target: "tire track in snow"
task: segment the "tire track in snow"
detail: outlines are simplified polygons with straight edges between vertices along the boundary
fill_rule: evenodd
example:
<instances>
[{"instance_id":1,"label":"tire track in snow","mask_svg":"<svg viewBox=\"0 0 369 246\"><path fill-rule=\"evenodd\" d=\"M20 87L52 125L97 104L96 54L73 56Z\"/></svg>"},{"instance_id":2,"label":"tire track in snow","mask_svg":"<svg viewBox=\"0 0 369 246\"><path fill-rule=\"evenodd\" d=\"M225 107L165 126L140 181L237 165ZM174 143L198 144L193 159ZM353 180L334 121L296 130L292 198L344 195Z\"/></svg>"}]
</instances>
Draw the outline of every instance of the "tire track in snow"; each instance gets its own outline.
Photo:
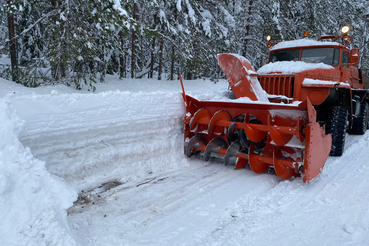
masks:
<instances>
[{"instance_id":1,"label":"tire track in snow","mask_svg":"<svg viewBox=\"0 0 369 246\"><path fill-rule=\"evenodd\" d=\"M257 175L246 169L236 170L224 166L221 162L208 165L199 161L194 161L191 166L166 175L162 181L128 189L123 189L119 192L114 192L114 196L107 196L106 206L97 207L91 206L81 214L74 214L70 216L70 226L76 230L81 227L80 222L87 221L88 225L82 225L90 229L84 237L88 245L114 245L118 243L130 245L133 241L137 245L178 245L191 242L192 238L197 238L202 234L210 230L209 226L211 221L221 214L228 203L238 199L246 193L257 193L275 185L277 177L267 174ZM89 237L95 234L101 222L105 226L112 225L101 238ZM124 228L124 234L117 233L118 228ZM109 218L104 217L104 222L100 220L105 214L109 214Z\"/></svg>"}]
</instances>

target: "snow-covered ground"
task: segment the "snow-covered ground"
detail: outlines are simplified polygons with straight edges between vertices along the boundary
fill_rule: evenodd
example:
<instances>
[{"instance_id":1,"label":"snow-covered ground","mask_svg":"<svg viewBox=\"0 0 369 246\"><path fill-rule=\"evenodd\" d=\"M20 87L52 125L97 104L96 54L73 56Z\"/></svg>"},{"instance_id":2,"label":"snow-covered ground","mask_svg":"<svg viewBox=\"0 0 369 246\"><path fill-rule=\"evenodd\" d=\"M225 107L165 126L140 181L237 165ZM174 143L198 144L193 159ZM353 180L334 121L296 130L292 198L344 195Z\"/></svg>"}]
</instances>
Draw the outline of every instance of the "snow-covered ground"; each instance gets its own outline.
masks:
<instances>
[{"instance_id":1,"label":"snow-covered ground","mask_svg":"<svg viewBox=\"0 0 369 246\"><path fill-rule=\"evenodd\" d=\"M369 140L369 132L362 136L348 136L344 155L339 158L329 157L322 173L313 183L306 185L300 179L281 181L276 175L268 174L257 175L248 169L235 170L216 160L207 163L194 159L187 159L183 153L182 119L184 108L179 81L135 80L120 80L110 76L104 84L98 84L96 92L78 91L60 85L31 89L0 79L0 244L5 246L22 245L81 245L85 246L116 245L291 245L369 245L369 197L367 193L369 186L369 154L366 150ZM186 92L199 98L214 100L227 94L227 82L222 80L214 84L211 80L184 81Z\"/></svg>"}]
</instances>

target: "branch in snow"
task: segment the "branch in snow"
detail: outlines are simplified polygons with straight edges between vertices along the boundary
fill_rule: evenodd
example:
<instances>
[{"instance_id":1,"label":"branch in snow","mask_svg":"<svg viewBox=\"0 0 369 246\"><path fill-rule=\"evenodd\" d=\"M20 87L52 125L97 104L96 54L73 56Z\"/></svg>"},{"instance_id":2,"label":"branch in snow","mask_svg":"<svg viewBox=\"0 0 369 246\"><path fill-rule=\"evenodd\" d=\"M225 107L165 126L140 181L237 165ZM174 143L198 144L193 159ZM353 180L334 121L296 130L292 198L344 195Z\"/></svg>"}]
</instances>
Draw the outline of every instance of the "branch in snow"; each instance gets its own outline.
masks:
<instances>
[{"instance_id":1,"label":"branch in snow","mask_svg":"<svg viewBox=\"0 0 369 246\"><path fill-rule=\"evenodd\" d=\"M151 70L151 68L147 68L145 69L144 69L141 71L137 73L136 74L136 78L141 78L145 75L149 73ZM157 69L159 65L158 64L154 64L153 69L153 70Z\"/></svg>"},{"instance_id":2,"label":"branch in snow","mask_svg":"<svg viewBox=\"0 0 369 246\"><path fill-rule=\"evenodd\" d=\"M149 67L145 69L144 69L141 71L137 73L136 74L135 78L141 78L148 73L152 71L150 67ZM153 67L153 70L157 69L159 66L159 64L155 63ZM169 61L167 60L169 59L167 59L163 61L163 64Z\"/></svg>"}]
</instances>

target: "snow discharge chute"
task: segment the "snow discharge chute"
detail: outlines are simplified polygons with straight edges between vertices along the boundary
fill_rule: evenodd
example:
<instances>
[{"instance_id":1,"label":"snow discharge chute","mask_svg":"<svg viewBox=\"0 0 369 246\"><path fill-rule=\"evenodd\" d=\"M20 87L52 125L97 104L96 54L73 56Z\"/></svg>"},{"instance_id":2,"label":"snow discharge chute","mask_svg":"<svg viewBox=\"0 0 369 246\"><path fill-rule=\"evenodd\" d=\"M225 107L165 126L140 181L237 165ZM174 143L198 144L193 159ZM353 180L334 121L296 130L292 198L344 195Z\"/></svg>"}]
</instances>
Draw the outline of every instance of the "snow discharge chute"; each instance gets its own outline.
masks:
<instances>
[{"instance_id":1,"label":"snow discharge chute","mask_svg":"<svg viewBox=\"0 0 369 246\"><path fill-rule=\"evenodd\" d=\"M183 89L183 95L186 105L186 114L184 118L184 125L185 153L189 158L196 153L202 153L205 161L209 160L212 155L224 156L225 165L233 164L237 168L242 168L248 165L256 173L262 173L270 168L274 168L277 175L282 179L289 179L293 177L302 177L304 183L309 183L319 175L325 163L331 148L331 135L326 135L324 130L316 120L316 111L308 98L298 105L290 105L269 103L266 92L262 89L257 79L255 71L247 59L235 54L220 54L218 58L218 63L223 71L227 75L229 83L236 97L247 97L256 102L244 103L208 101L199 101L185 94Z\"/></svg>"},{"instance_id":2,"label":"snow discharge chute","mask_svg":"<svg viewBox=\"0 0 369 246\"><path fill-rule=\"evenodd\" d=\"M227 77L232 90L237 98L243 97L247 97L254 101L269 102L266 92L262 88L257 78L257 74L255 70L249 61L245 58L239 55L235 54L218 54L218 63L224 73Z\"/></svg>"}]
</instances>

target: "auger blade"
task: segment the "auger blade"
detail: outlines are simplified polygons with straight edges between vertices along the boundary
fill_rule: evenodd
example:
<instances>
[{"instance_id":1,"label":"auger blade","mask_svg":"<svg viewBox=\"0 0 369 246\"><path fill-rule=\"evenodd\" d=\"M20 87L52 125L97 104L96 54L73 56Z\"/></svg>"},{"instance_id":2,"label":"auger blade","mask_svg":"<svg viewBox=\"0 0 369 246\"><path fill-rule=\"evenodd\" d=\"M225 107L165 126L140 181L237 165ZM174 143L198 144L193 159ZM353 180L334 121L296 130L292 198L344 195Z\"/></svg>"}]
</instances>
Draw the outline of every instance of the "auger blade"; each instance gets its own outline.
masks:
<instances>
[{"instance_id":1,"label":"auger blade","mask_svg":"<svg viewBox=\"0 0 369 246\"><path fill-rule=\"evenodd\" d=\"M240 143L237 141L235 141L229 146L226 152L224 160L224 165L226 166L230 165L231 161L231 159L235 159L240 152Z\"/></svg>"},{"instance_id":2,"label":"auger blade","mask_svg":"<svg viewBox=\"0 0 369 246\"><path fill-rule=\"evenodd\" d=\"M195 132L198 126L198 123L202 122L200 121L206 122L210 120L211 119L211 115L208 109L202 108L197 111L191 119L190 122L189 127L190 125L190 129L193 133L194 130Z\"/></svg>"},{"instance_id":3,"label":"auger blade","mask_svg":"<svg viewBox=\"0 0 369 246\"><path fill-rule=\"evenodd\" d=\"M285 134L281 133L278 129L279 128L272 125L269 125L269 133L271 137L271 138L275 144L279 146L283 146L287 144L291 139L293 136L294 135Z\"/></svg>"},{"instance_id":4,"label":"auger blade","mask_svg":"<svg viewBox=\"0 0 369 246\"><path fill-rule=\"evenodd\" d=\"M231 164L235 166L236 169L244 168L248 163L248 149L245 149L241 150L241 147L240 142L236 141L229 146L225 155L225 160L224 158L225 164L225 166L227 166ZM232 159L232 163L231 161Z\"/></svg>"},{"instance_id":5,"label":"auger blade","mask_svg":"<svg viewBox=\"0 0 369 246\"><path fill-rule=\"evenodd\" d=\"M265 138L267 133L264 131L257 130L261 128L260 125L256 124L253 124L245 123L245 131L247 136L251 141L256 143L261 141Z\"/></svg>"},{"instance_id":6,"label":"auger blade","mask_svg":"<svg viewBox=\"0 0 369 246\"><path fill-rule=\"evenodd\" d=\"M268 126L268 131L272 141L278 146L283 146L287 145L294 136L302 142L305 139L302 135L303 122L308 123L308 118L306 110L301 111L301 110L292 109L288 110L281 110L275 109L277 110L270 110L267 121Z\"/></svg>"},{"instance_id":7,"label":"auger blade","mask_svg":"<svg viewBox=\"0 0 369 246\"><path fill-rule=\"evenodd\" d=\"M229 127L227 131L227 139L229 143L231 143L235 141L236 141L239 131L235 131L236 123L234 122L232 122Z\"/></svg>"},{"instance_id":8,"label":"auger blade","mask_svg":"<svg viewBox=\"0 0 369 246\"><path fill-rule=\"evenodd\" d=\"M267 170L269 169L269 164L268 164L264 162L257 157L260 155L254 154L254 145L251 145L249 152L249 164L251 169L256 173L263 173Z\"/></svg>"},{"instance_id":9,"label":"auger blade","mask_svg":"<svg viewBox=\"0 0 369 246\"><path fill-rule=\"evenodd\" d=\"M273 162L275 171L278 177L284 180L287 180L293 177L294 176L296 176L296 168L297 162L292 161L288 161L284 159L280 159L285 157L282 155L281 154L277 147L276 147L274 151L273 152Z\"/></svg>"},{"instance_id":10,"label":"auger blade","mask_svg":"<svg viewBox=\"0 0 369 246\"><path fill-rule=\"evenodd\" d=\"M237 142L233 142L228 148L226 152L226 154L224 160L224 165L227 166L231 164L231 160L235 160L240 152L240 143L236 141Z\"/></svg>"},{"instance_id":11,"label":"auger blade","mask_svg":"<svg viewBox=\"0 0 369 246\"><path fill-rule=\"evenodd\" d=\"M240 158L243 157L245 157L247 156L243 154L243 156L241 153L241 157L239 157L236 159L235 168L235 169L239 169L243 168L249 163L248 159L244 158Z\"/></svg>"},{"instance_id":12,"label":"auger blade","mask_svg":"<svg viewBox=\"0 0 369 246\"><path fill-rule=\"evenodd\" d=\"M216 127L217 126L229 127L231 123L231 117L230 113L225 110L220 110L216 112L211 119L208 125L208 134L213 134Z\"/></svg>"},{"instance_id":13,"label":"auger blade","mask_svg":"<svg viewBox=\"0 0 369 246\"><path fill-rule=\"evenodd\" d=\"M202 147L203 149L205 145L206 147L206 142L205 138L201 135L194 135L190 140L187 145L186 152L187 157L190 157L197 152L202 150Z\"/></svg>"},{"instance_id":14,"label":"auger blade","mask_svg":"<svg viewBox=\"0 0 369 246\"><path fill-rule=\"evenodd\" d=\"M238 136L241 146L246 149L249 149L252 142L247 137L244 130L239 130L238 132Z\"/></svg>"},{"instance_id":15,"label":"auger blade","mask_svg":"<svg viewBox=\"0 0 369 246\"><path fill-rule=\"evenodd\" d=\"M222 150L226 150L228 147L228 143L222 138L213 138L207 145L204 154L204 161L208 161L210 159L211 153L217 153L221 151Z\"/></svg>"}]
</instances>

